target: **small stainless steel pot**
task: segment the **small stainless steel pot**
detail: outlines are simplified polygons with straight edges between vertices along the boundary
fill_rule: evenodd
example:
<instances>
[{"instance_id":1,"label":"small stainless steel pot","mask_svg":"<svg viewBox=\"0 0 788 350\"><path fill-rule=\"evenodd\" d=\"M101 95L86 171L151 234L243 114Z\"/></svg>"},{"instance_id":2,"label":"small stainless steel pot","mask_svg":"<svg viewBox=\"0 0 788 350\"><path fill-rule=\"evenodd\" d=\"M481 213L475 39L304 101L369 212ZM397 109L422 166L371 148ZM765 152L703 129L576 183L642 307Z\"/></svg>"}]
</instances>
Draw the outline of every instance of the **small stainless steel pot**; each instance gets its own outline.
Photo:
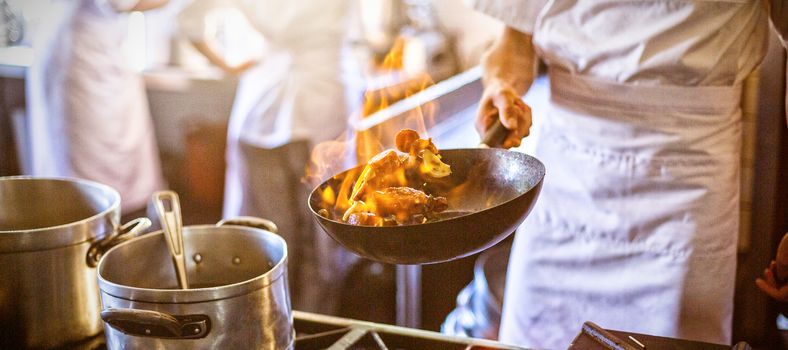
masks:
<instances>
[{"instance_id":1,"label":"small stainless steel pot","mask_svg":"<svg viewBox=\"0 0 788 350\"><path fill-rule=\"evenodd\" d=\"M287 279L287 250L285 241L276 234L276 226L266 220L245 217L213 225L189 226L183 228L183 238L186 260L186 273L190 289L179 289L172 262L162 232L158 231L120 244L107 252L97 268L103 306L102 314L108 349L291 349L295 338Z\"/></svg>"},{"instance_id":2,"label":"small stainless steel pot","mask_svg":"<svg viewBox=\"0 0 788 350\"><path fill-rule=\"evenodd\" d=\"M120 195L113 188L90 181L62 178L0 177L0 348L4 349L57 347L96 335L101 332L99 293L95 268L104 250L147 229L151 225L148 219L135 220L121 228L119 224L120 216Z\"/></svg>"}]
</instances>

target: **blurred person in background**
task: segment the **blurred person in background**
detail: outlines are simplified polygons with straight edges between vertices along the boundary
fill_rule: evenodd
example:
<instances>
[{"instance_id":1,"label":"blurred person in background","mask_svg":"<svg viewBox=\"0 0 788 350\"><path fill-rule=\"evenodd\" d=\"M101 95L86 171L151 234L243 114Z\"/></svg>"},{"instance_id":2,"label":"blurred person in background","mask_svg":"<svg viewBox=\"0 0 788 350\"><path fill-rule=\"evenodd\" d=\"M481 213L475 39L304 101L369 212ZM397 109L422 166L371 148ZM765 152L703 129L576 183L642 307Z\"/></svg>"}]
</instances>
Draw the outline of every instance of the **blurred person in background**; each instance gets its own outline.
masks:
<instances>
[{"instance_id":1,"label":"blurred person in background","mask_svg":"<svg viewBox=\"0 0 788 350\"><path fill-rule=\"evenodd\" d=\"M498 120L510 131L503 147L516 147L529 132L532 111L520 98L532 84L537 56L548 64L551 95L538 140L536 154L545 164L547 172L539 201L516 236L508 267L500 340L533 348L567 348L582 323L590 320L605 328L726 344L730 344L739 217L739 176L741 137L741 89L743 80L757 68L766 53L770 22L785 36L788 31L788 2L782 0L760 1L569 1L474 0L473 7L503 21L507 28L482 60L484 89L476 125L481 133Z\"/></svg>"},{"instance_id":2,"label":"blurred person in background","mask_svg":"<svg viewBox=\"0 0 788 350\"><path fill-rule=\"evenodd\" d=\"M348 116L362 96L358 83L361 75L348 55L346 35L351 2L344 0L303 0L295 1L261 0L196 0L179 14L179 28L211 63L240 78L229 122L226 158L227 162L223 214L225 218L241 215L252 215L272 220L279 226L279 233L288 243L289 274L294 308L316 312L331 313L335 311L339 290L345 255L327 235L318 232L308 212L307 199L309 189L301 183L310 155L310 148L317 143L338 138L348 127ZM229 7L239 10L251 25L265 39L266 49L259 61L251 60L235 64L227 60L219 42L211 36L208 19L211 12Z\"/></svg>"},{"instance_id":3,"label":"blurred person in background","mask_svg":"<svg viewBox=\"0 0 788 350\"><path fill-rule=\"evenodd\" d=\"M27 74L28 133L31 150L29 175L84 178L111 186L120 193L123 215L139 215L144 213L150 194L165 187L143 80L129 66L121 45L128 34L127 13L133 11L144 11L165 5L169 0L75 0L64 2L65 11L59 21L37 46L37 55Z\"/></svg>"}]
</instances>

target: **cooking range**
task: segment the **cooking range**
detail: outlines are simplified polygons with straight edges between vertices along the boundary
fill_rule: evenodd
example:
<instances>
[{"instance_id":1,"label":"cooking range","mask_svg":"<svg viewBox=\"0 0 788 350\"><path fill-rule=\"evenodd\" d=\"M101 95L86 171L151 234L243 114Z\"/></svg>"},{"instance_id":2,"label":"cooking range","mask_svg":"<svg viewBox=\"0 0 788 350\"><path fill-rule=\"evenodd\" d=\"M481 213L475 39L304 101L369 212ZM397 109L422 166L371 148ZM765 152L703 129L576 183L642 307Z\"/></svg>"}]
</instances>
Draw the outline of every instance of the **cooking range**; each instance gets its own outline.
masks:
<instances>
[{"instance_id":1,"label":"cooking range","mask_svg":"<svg viewBox=\"0 0 788 350\"><path fill-rule=\"evenodd\" d=\"M259 218L244 217L209 225L183 226L183 252L190 252L186 270L193 285L218 286L205 289L182 289L177 287L171 256L160 231L129 239L141 224L118 226L119 196L116 191L98 184L58 179L0 178L0 208L1 232L12 238L0 242L1 266L15 266L0 270L0 307L5 307L0 314L0 348L44 348L72 344L60 349L95 350L110 348L218 348L223 349L264 348L381 350L394 349L454 350L519 349L493 341L449 336L433 332L295 311L290 309L286 279L286 247L274 224ZM611 331L587 324L578 326L579 334L572 349L602 349L643 350L647 349L723 350L729 347ZM83 296L99 294L101 290L101 301L79 304L71 300L88 300ZM42 266L73 267L65 272L38 268ZM55 239L36 241L25 237L41 237L68 238L64 243ZM108 239L122 241L96 259L109 246ZM65 245L61 247L38 247L39 243ZM72 285L87 287L84 291L78 288L60 289ZM47 302L24 296L41 295ZM25 206L37 202L35 211ZM173 197L170 206L178 207ZM142 260L145 264L128 264ZM108 333L91 336L103 330ZM83 323L89 327L75 327Z\"/></svg>"},{"instance_id":2,"label":"cooking range","mask_svg":"<svg viewBox=\"0 0 788 350\"><path fill-rule=\"evenodd\" d=\"M449 336L435 332L362 321L293 310L294 327L296 331L295 350L315 350L319 349L342 350L498 350L525 349L488 340ZM743 342L734 347L617 331L606 330L588 321L580 329L574 345L570 350L580 349L587 350L645 350L650 349L673 350L750 350L749 346ZM106 350L104 334L99 335L60 350Z\"/></svg>"},{"instance_id":3,"label":"cooking range","mask_svg":"<svg viewBox=\"0 0 788 350\"><path fill-rule=\"evenodd\" d=\"M294 327L296 331L295 350L329 349L334 350L391 350L397 349L406 350L485 350L523 349L522 348L505 345L492 341L480 339L453 337L434 332L395 326L348 319L305 312L293 311ZM61 348L61 350L106 350L104 333L76 344Z\"/></svg>"},{"instance_id":4,"label":"cooking range","mask_svg":"<svg viewBox=\"0 0 788 350\"><path fill-rule=\"evenodd\" d=\"M215 224L183 227L184 250L192 258L188 262L189 280L196 285L220 286L215 288L182 290L176 286L175 272L161 231L126 240L134 229L127 230L117 225L119 194L107 187L81 181L77 182L59 179L0 178L3 200L21 197L26 199L3 203L13 222L0 216L0 222L10 222L15 230L7 231L15 240L0 242L0 252L14 244L31 244L24 237L33 233L55 234L65 227L84 236L70 237L82 243L68 245L79 249L68 254L74 268L67 273L47 275L37 272L35 281L52 281L53 286L25 283L29 274L13 275L14 271L37 271L35 267L64 265L58 249L6 253L3 266L21 265L20 269L0 269L0 275L12 273L1 280L14 282L0 286L0 306L18 306L30 301L39 308L26 311L25 323L13 318L17 311L0 313L4 332L0 341L28 340L27 346L37 348L73 344L60 349L83 350L107 350L107 341L116 348L268 348L285 348L293 344L292 349L373 350L402 349L449 350L520 349L493 341L449 336L434 332L334 317L290 310L286 278L286 250L283 240L275 235L276 225L258 218L240 218ZM584 324L576 342L582 350L605 349L641 350L646 349L724 350L728 347L647 336L610 332ZM96 302L85 305L66 302L59 309L57 300L82 300L56 288L67 284L62 277L82 276L72 283L91 288L77 295L102 294L103 310ZM96 261L93 247L102 250L107 248L85 239L92 237L121 237L122 242L106 252L98 264L98 286L92 262ZM66 209L49 214L42 210L25 210L24 203L41 203L38 208L53 208L52 203L63 203ZM183 328L199 322L185 316L208 316L200 328ZM71 328L67 338L63 329L89 320L90 329ZM39 298L25 298L21 296L41 294L50 302L41 303ZM80 340L102 331L101 318L112 327L102 327L107 333ZM36 213L26 221L18 223L22 213ZM54 192L58 197L73 193L74 199L50 198ZM35 229L45 217L46 228ZM145 261L145 264L128 264L129 261ZM184 334L184 329L203 332Z\"/></svg>"}]
</instances>

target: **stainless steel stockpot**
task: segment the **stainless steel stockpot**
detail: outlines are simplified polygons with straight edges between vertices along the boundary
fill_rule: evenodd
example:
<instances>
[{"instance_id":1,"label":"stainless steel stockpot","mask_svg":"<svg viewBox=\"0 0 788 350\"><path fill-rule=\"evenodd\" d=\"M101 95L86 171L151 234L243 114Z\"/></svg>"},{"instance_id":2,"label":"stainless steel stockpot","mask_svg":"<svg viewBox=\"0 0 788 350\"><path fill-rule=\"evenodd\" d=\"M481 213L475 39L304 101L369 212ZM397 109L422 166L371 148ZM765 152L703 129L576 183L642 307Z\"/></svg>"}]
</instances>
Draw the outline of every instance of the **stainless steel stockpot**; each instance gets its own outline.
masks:
<instances>
[{"instance_id":1,"label":"stainless steel stockpot","mask_svg":"<svg viewBox=\"0 0 788 350\"><path fill-rule=\"evenodd\" d=\"M186 273L190 289L179 290L173 264L161 230L128 241L109 250L99 263L98 276L103 306L103 316L108 349L291 349L295 338L287 279L287 250L285 241L276 234L276 226L268 220L247 217L213 225L189 226L183 228L184 251L186 259Z\"/></svg>"},{"instance_id":2,"label":"stainless steel stockpot","mask_svg":"<svg viewBox=\"0 0 788 350\"><path fill-rule=\"evenodd\" d=\"M151 221L139 218L121 228L119 224L120 216L120 196L117 191L105 185L83 180L63 178L3 177L0 180L0 349L25 348L52 348L93 336L101 332L99 293L95 268L103 251L111 246L148 228Z\"/></svg>"}]
</instances>

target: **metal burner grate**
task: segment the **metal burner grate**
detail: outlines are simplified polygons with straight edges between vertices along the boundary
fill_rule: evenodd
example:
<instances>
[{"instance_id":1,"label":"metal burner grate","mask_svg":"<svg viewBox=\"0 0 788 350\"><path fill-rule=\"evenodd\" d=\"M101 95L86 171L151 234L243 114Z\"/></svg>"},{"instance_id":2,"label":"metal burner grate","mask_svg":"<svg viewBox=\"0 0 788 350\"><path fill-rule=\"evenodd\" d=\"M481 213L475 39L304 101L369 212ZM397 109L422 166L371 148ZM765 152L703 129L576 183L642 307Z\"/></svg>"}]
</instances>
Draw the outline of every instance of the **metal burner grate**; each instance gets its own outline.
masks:
<instances>
[{"instance_id":1,"label":"metal burner grate","mask_svg":"<svg viewBox=\"0 0 788 350\"><path fill-rule=\"evenodd\" d=\"M481 339L454 337L434 332L322 315L297 311L293 311L294 327L296 331L295 350L327 349L332 350L516 350L526 350L521 348ZM606 330L589 322L584 324L574 343L568 350L575 349L589 350L593 349L646 350L650 349L671 350L747 350L751 348L745 343L740 343L732 348L728 346L616 331ZM106 350L104 335L101 334L60 350Z\"/></svg>"},{"instance_id":2,"label":"metal burner grate","mask_svg":"<svg viewBox=\"0 0 788 350\"><path fill-rule=\"evenodd\" d=\"M425 349L438 350L471 350L520 349L499 344L495 342L477 339L451 337L438 333L401 327L338 318L301 312L294 312L294 325L297 333L295 344L295 350L327 349L332 350L407 350Z\"/></svg>"}]
</instances>

